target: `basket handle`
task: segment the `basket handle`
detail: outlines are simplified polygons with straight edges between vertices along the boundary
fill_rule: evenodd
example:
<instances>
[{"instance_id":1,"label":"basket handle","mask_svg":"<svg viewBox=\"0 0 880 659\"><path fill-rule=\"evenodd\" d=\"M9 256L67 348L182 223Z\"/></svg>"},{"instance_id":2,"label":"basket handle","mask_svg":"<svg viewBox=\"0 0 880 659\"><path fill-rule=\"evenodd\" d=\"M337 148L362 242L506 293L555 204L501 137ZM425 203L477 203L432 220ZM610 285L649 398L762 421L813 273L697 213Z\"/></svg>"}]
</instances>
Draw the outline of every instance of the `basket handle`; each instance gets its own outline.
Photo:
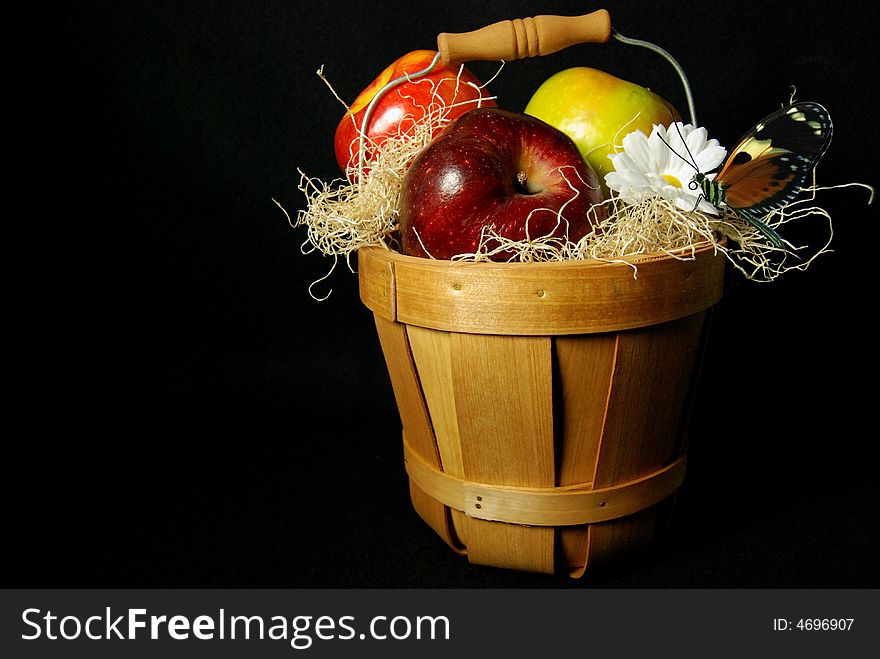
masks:
<instances>
[{"instance_id":1,"label":"basket handle","mask_svg":"<svg viewBox=\"0 0 880 659\"><path fill-rule=\"evenodd\" d=\"M607 10L601 9L582 16L571 16L540 15L533 18L506 20L466 33L442 33L436 38L442 64L448 66L475 60L514 60L547 55L579 43L606 43L611 35L610 15Z\"/></svg>"}]
</instances>

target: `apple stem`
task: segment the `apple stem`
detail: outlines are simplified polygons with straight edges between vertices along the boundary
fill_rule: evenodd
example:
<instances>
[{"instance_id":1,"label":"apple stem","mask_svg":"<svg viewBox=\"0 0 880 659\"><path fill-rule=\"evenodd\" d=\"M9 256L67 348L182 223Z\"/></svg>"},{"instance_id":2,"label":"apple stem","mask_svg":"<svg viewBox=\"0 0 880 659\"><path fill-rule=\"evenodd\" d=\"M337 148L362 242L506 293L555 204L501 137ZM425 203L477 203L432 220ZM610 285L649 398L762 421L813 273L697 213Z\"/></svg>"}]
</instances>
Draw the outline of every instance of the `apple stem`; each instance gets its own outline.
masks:
<instances>
[{"instance_id":1,"label":"apple stem","mask_svg":"<svg viewBox=\"0 0 880 659\"><path fill-rule=\"evenodd\" d=\"M692 126L698 126L693 98L688 81L683 69L671 54L661 47L649 42L623 36L617 30L612 28L612 35L619 41L626 44L640 46L648 49L660 55L672 65L679 77L683 85L691 120Z\"/></svg>"},{"instance_id":2,"label":"apple stem","mask_svg":"<svg viewBox=\"0 0 880 659\"><path fill-rule=\"evenodd\" d=\"M519 193L525 195L532 195L537 194L542 191L541 187L530 183L528 175L525 170L519 170L515 176L514 189Z\"/></svg>"}]
</instances>

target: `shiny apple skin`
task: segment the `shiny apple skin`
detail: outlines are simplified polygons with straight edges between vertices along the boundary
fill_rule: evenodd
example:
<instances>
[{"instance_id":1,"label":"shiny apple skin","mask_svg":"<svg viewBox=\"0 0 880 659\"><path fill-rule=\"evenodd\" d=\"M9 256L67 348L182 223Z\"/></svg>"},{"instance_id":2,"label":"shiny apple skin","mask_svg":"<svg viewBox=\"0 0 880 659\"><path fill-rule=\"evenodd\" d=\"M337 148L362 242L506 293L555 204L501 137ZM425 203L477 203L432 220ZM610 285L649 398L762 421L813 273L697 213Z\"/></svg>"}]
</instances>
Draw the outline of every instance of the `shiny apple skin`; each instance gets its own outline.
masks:
<instances>
[{"instance_id":1,"label":"shiny apple skin","mask_svg":"<svg viewBox=\"0 0 880 659\"><path fill-rule=\"evenodd\" d=\"M524 109L525 113L543 120L561 130L573 140L599 177L604 189L604 176L615 168L607 155L621 151L623 137L636 129L650 135L653 124L661 124L667 127L674 121L679 121L681 116L672 104L648 89L600 70L587 67L574 67L556 73L539 86Z\"/></svg>"},{"instance_id":2,"label":"shiny apple skin","mask_svg":"<svg viewBox=\"0 0 880 659\"><path fill-rule=\"evenodd\" d=\"M402 187L399 216L403 251L409 255L447 259L457 255L473 253L477 250L484 227L490 227L501 236L515 241L552 235L577 241L592 229L592 221L604 218L601 207L597 207L595 216L588 215L589 208L603 200L597 178L570 138L544 122L526 115L496 108L475 109L455 121L419 155L408 171ZM506 252L492 258L501 261L510 260L513 254Z\"/></svg>"},{"instance_id":3,"label":"shiny apple skin","mask_svg":"<svg viewBox=\"0 0 880 659\"><path fill-rule=\"evenodd\" d=\"M427 108L436 107L440 101L450 107L446 116L451 120L472 109L479 107L495 107L496 103L480 81L468 69L462 69L460 77L458 66L454 70L439 64L429 74L410 81L406 81L386 92L374 108L366 133L372 142L379 145L399 131L412 131L413 122L423 119ZM416 50L403 56L390 65L366 88L358 95L338 124L334 138L334 146L337 162L344 173L351 166L356 167L358 163L359 145L359 128L363 123L369 103L380 89L389 82L406 74L416 74L430 65L437 52L429 50Z\"/></svg>"}]
</instances>

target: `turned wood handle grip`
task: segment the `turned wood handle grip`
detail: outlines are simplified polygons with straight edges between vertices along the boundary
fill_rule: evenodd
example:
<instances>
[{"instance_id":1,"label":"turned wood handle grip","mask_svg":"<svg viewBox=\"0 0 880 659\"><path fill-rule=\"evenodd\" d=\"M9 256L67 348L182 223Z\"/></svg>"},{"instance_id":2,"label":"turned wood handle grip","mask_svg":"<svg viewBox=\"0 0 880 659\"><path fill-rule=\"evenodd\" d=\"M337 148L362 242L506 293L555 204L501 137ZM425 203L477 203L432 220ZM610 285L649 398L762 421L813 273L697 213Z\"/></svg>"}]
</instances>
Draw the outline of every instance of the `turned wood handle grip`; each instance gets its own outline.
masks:
<instances>
[{"instance_id":1,"label":"turned wood handle grip","mask_svg":"<svg viewBox=\"0 0 880 659\"><path fill-rule=\"evenodd\" d=\"M438 36L437 41L442 63L448 66L475 60L514 60L551 54L572 45L589 42L604 43L609 40L611 33L610 14L603 9L581 16L540 15L533 18L518 19L501 21L477 30L465 33L443 33Z\"/></svg>"}]
</instances>

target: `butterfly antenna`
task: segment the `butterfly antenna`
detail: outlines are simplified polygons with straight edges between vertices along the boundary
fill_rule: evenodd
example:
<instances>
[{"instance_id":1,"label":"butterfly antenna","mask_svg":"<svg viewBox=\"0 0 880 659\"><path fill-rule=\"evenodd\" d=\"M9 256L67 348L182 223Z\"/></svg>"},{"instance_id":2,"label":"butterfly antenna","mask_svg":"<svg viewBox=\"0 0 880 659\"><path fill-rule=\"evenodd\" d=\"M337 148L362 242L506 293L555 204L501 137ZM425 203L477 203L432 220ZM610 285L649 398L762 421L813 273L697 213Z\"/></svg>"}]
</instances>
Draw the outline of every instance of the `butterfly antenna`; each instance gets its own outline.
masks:
<instances>
[{"instance_id":1,"label":"butterfly antenna","mask_svg":"<svg viewBox=\"0 0 880 659\"><path fill-rule=\"evenodd\" d=\"M678 157L684 162L688 165L692 167L699 173L699 169L695 165L695 164L689 161L680 154L662 137L658 133L658 138L665 144L670 151ZM691 155L691 159L693 157L688 150L688 155Z\"/></svg>"},{"instance_id":2,"label":"butterfly antenna","mask_svg":"<svg viewBox=\"0 0 880 659\"><path fill-rule=\"evenodd\" d=\"M687 146L686 141L682 133L678 122L673 122L676 128L676 130L681 140L685 150L691 160L688 164L691 164L697 172L700 172L699 168L696 163L695 159Z\"/></svg>"}]
</instances>

